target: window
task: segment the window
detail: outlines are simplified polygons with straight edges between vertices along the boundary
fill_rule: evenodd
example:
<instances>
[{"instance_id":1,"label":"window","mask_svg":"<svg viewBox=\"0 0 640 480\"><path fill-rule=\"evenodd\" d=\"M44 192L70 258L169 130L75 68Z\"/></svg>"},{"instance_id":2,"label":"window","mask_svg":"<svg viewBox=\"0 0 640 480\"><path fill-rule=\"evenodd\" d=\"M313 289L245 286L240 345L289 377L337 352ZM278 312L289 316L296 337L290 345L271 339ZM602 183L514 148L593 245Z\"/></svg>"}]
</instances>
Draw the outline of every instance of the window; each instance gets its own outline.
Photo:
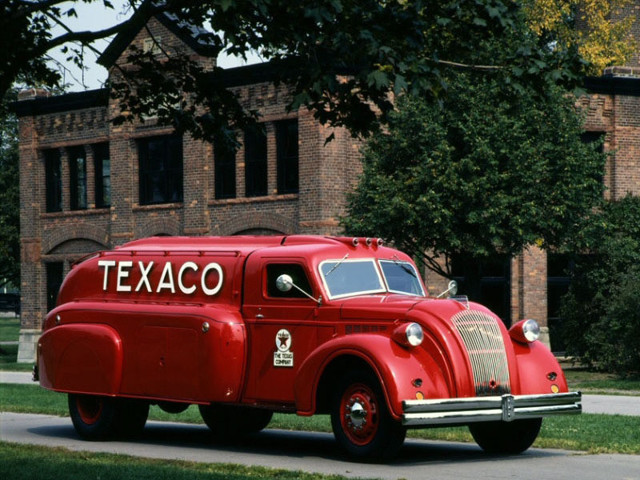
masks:
<instances>
[{"instance_id":1,"label":"window","mask_svg":"<svg viewBox=\"0 0 640 480\"><path fill-rule=\"evenodd\" d=\"M309 298L303 293L294 287L288 291L284 292L277 288L276 281L279 276L285 274L290 276L294 284L309 295L313 295L312 289L303 267L298 264L271 264L267 266L267 294L269 297L282 298Z\"/></svg>"},{"instance_id":2,"label":"window","mask_svg":"<svg viewBox=\"0 0 640 480\"><path fill-rule=\"evenodd\" d=\"M60 153L58 149L44 150L45 169L46 197L46 212L58 212L62 211L62 183L61 166Z\"/></svg>"},{"instance_id":3,"label":"window","mask_svg":"<svg viewBox=\"0 0 640 480\"><path fill-rule=\"evenodd\" d=\"M395 293L424 296L424 292L420 281L414 267L409 263L396 260L380 260L379 262L389 291Z\"/></svg>"},{"instance_id":4,"label":"window","mask_svg":"<svg viewBox=\"0 0 640 480\"><path fill-rule=\"evenodd\" d=\"M215 141L214 149L215 198L219 199L236 198L236 175L235 152L233 147L223 140Z\"/></svg>"},{"instance_id":5,"label":"window","mask_svg":"<svg viewBox=\"0 0 640 480\"><path fill-rule=\"evenodd\" d=\"M87 185L86 162L86 152L83 146L68 148L69 176L70 210L81 210L87 208Z\"/></svg>"},{"instance_id":6,"label":"window","mask_svg":"<svg viewBox=\"0 0 640 480\"><path fill-rule=\"evenodd\" d=\"M583 143L595 145L596 150L601 154L604 150L604 144L605 132L599 132L583 132L581 135L581 140Z\"/></svg>"},{"instance_id":7,"label":"window","mask_svg":"<svg viewBox=\"0 0 640 480\"><path fill-rule=\"evenodd\" d=\"M248 197L261 196L267 195L268 191L267 174L267 139L264 130L258 126L254 128L249 128L245 130L244 138L245 160L245 195Z\"/></svg>"},{"instance_id":8,"label":"window","mask_svg":"<svg viewBox=\"0 0 640 480\"><path fill-rule=\"evenodd\" d=\"M143 139L138 142L139 167L140 204L144 205L175 202L183 202L183 165L182 138L178 136L162 136Z\"/></svg>"},{"instance_id":9,"label":"window","mask_svg":"<svg viewBox=\"0 0 640 480\"><path fill-rule=\"evenodd\" d=\"M50 311L55 307L59 290L63 280L63 262L52 262L45 264L46 270L47 292L47 309Z\"/></svg>"},{"instance_id":10,"label":"window","mask_svg":"<svg viewBox=\"0 0 640 480\"><path fill-rule=\"evenodd\" d=\"M299 188L298 171L298 123L297 119L276 122L277 171L278 189L278 194L297 193Z\"/></svg>"},{"instance_id":11,"label":"window","mask_svg":"<svg viewBox=\"0 0 640 480\"><path fill-rule=\"evenodd\" d=\"M100 144L93 145L94 161L95 183L96 207L99 208L107 207L111 205L111 179L110 166L109 143L102 143Z\"/></svg>"},{"instance_id":12,"label":"window","mask_svg":"<svg viewBox=\"0 0 640 480\"><path fill-rule=\"evenodd\" d=\"M323 261L320 265L320 271L322 279L331 299L349 296L377 293L381 293L386 291L377 268L373 259L368 259L346 260L346 256L340 260L329 260Z\"/></svg>"}]
</instances>

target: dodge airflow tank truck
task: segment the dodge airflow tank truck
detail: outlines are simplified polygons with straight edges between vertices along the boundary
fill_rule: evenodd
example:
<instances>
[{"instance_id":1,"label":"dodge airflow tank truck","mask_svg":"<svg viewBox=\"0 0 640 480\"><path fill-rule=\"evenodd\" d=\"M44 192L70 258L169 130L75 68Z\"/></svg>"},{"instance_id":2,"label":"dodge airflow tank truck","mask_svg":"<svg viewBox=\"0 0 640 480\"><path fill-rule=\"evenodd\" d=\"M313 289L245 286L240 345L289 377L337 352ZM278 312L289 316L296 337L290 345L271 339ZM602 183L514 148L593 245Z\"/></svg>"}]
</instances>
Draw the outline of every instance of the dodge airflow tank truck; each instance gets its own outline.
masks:
<instances>
[{"instance_id":1,"label":"dodge airflow tank truck","mask_svg":"<svg viewBox=\"0 0 640 480\"><path fill-rule=\"evenodd\" d=\"M155 237L131 242L113 250L99 253L73 266L60 289L57 306L47 315L38 348L36 377L46 389L67 393L71 419L79 435L91 440L139 432L146 423L150 403L176 414L197 403L205 423L221 439L259 431L268 425L274 411L300 415L329 414L337 444L355 459L382 459L392 457L403 443L407 429L467 424L476 442L487 452L518 453L532 446L544 416L581 413L581 394L569 391L564 374L551 352L538 340L539 328L534 320L522 320L508 329L492 311L463 297L429 298L412 258L373 239L295 236L181 237Z\"/></svg>"}]
</instances>

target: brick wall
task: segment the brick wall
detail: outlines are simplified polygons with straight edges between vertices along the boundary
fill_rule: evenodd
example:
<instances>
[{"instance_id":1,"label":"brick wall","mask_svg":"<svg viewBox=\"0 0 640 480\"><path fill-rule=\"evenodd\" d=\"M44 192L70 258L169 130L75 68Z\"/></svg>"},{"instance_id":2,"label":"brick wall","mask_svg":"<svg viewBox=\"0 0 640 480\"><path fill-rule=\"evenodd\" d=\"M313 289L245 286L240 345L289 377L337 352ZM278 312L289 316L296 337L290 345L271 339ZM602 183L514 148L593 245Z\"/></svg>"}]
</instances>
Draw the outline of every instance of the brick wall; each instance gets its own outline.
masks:
<instances>
[{"instance_id":1,"label":"brick wall","mask_svg":"<svg viewBox=\"0 0 640 480\"><path fill-rule=\"evenodd\" d=\"M290 98L286 87L263 82L233 88L246 108L257 110L266 126L268 158L268 195L261 197L246 197L244 179L244 151L241 147L236 156L236 199L215 200L214 154L212 145L187 137L183 138L183 202L154 205L140 205L137 141L152 136L172 134L171 128L158 126L152 118L144 122L115 126L108 121L119 113L117 102L95 92L48 98L42 92L31 90L22 95L22 102L34 102L30 113L21 114L20 122L22 261L22 330L38 332L47 310L46 263L63 261L66 274L72 262L90 252L111 248L137 238L153 235L229 235L243 232L335 234L339 232L338 219L344 212L344 194L353 184L359 171L359 143L342 130L331 131L320 126L306 110L287 112L286 106ZM277 191L275 120L298 119L299 143L299 193L279 195ZM71 211L68 151L71 147L85 147L87 163L87 209ZM111 205L107 208L96 208L95 175L91 145L108 141L111 164ZM46 213L44 150L57 149L61 155L62 185L62 212ZM208 67L214 64L212 60L198 55L187 47L161 22L153 20L131 42L141 49L151 33L166 51L185 51ZM32 362L36 336L29 336L28 345L21 345L21 359ZM121 68L127 68L125 49L116 62ZM325 147L325 139L333 132L337 138ZM117 76L118 70L114 67L110 73Z\"/></svg>"},{"instance_id":2,"label":"brick wall","mask_svg":"<svg viewBox=\"0 0 640 480\"><path fill-rule=\"evenodd\" d=\"M246 108L259 111L267 136L267 196L246 197L244 151L242 146L236 155L236 198L220 200L215 199L214 153L212 145L186 137L183 141L183 202L155 205L140 205L137 141L150 136L170 134L170 129L156 125L152 118L143 124L112 125L109 121L118 111L118 105L106 96L89 92L48 99L36 90L26 91L21 98L24 105L34 104L20 117L20 149L22 296L22 332L37 332L46 313L46 262L63 262L67 272L71 262L91 251L113 247L133 239L151 235L229 235L239 233L295 233L340 234L339 219L345 212L346 194L353 188L361 171L359 142L342 129L331 130L318 124L307 110L287 113L288 91L284 86L276 87L268 81L234 87ZM610 198L619 198L628 192L640 194L640 101L638 95L622 95L604 89L581 99L579 104L586 114L586 130L605 133L605 149L614 153L607 166L604 178ZM511 308L513 320L532 317L546 325L546 255L535 247L513 261L511 267ZM281 195L277 191L275 120L297 118L299 137L299 192ZM87 156L87 210L71 211L67 148L84 145ZM109 142L111 163L111 207L96 209L92 143ZM63 212L46 213L44 157L43 150L57 149L61 152ZM206 66L212 66L214 61L189 50L163 23L154 20L132 40L141 49L150 33L169 51L184 49ZM432 294L446 289L446 281L429 274L426 280ZM34 335L30 349L21 344L21 360L32 361ZM126 68L126 51L116 62ZM325 146L325 141L332 133L336 138Z\"/></svg>"}]
</instances>

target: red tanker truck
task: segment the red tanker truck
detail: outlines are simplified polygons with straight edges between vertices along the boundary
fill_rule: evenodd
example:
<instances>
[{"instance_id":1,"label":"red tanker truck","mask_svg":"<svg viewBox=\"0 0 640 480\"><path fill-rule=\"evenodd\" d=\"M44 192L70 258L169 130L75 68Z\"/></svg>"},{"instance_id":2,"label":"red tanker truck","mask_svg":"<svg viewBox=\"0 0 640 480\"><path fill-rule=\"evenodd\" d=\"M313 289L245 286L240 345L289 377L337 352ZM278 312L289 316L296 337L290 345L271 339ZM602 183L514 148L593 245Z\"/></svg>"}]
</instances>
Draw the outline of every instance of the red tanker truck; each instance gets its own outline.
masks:
<instances>
[{"instance_id":1,"label":"red tanker truck","mask_svg":"<svg viewBox=\"0 0 640 480\"><path fill-rule=\"evenodd\" d=\"M287 236L187 237L157 237L134 241L110 251L100 252L72 267L60 290L57 307L47 315L38 349L37 377L44 388L67 393L72 425L83 438L98 439L139 432L146 423L150 403L172 413L197 403L205 423L221 438L256 432L267 426L274 411L300 415L329 414L337 443L355 458L389 458L401 447L407 429L467 424L476 442L488 452L518 453L530 448L546 415L581 413L581 393L569 392L563 372L553 355L538 339L539 328L534 320L522 320L509 329L487 308L463 298L429 298L412 259L374 239L291 235Z\"/></svg>"}]
</instances>

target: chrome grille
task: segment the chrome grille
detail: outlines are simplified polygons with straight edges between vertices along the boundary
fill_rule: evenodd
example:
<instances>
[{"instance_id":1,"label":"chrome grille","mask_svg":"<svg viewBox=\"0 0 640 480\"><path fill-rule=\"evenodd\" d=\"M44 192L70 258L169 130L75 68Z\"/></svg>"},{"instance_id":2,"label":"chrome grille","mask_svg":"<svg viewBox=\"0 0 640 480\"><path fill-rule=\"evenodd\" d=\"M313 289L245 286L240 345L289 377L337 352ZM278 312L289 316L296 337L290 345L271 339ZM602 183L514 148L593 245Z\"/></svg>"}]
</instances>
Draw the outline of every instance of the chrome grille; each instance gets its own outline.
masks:
<instances>
[{"instance_id":1,"label":"chrome grille","mask_svg":"<svg viewBox=\"0 0 640 480\"><path fill-rule=\"evenodd\" d=\"M476 395L500 395L511 392L507 358L502 334L496 319L485 313L473 311L464 311L452 316L452 321L463 340L470 360L475 385Z\"/></svg>"}]
</instances>

